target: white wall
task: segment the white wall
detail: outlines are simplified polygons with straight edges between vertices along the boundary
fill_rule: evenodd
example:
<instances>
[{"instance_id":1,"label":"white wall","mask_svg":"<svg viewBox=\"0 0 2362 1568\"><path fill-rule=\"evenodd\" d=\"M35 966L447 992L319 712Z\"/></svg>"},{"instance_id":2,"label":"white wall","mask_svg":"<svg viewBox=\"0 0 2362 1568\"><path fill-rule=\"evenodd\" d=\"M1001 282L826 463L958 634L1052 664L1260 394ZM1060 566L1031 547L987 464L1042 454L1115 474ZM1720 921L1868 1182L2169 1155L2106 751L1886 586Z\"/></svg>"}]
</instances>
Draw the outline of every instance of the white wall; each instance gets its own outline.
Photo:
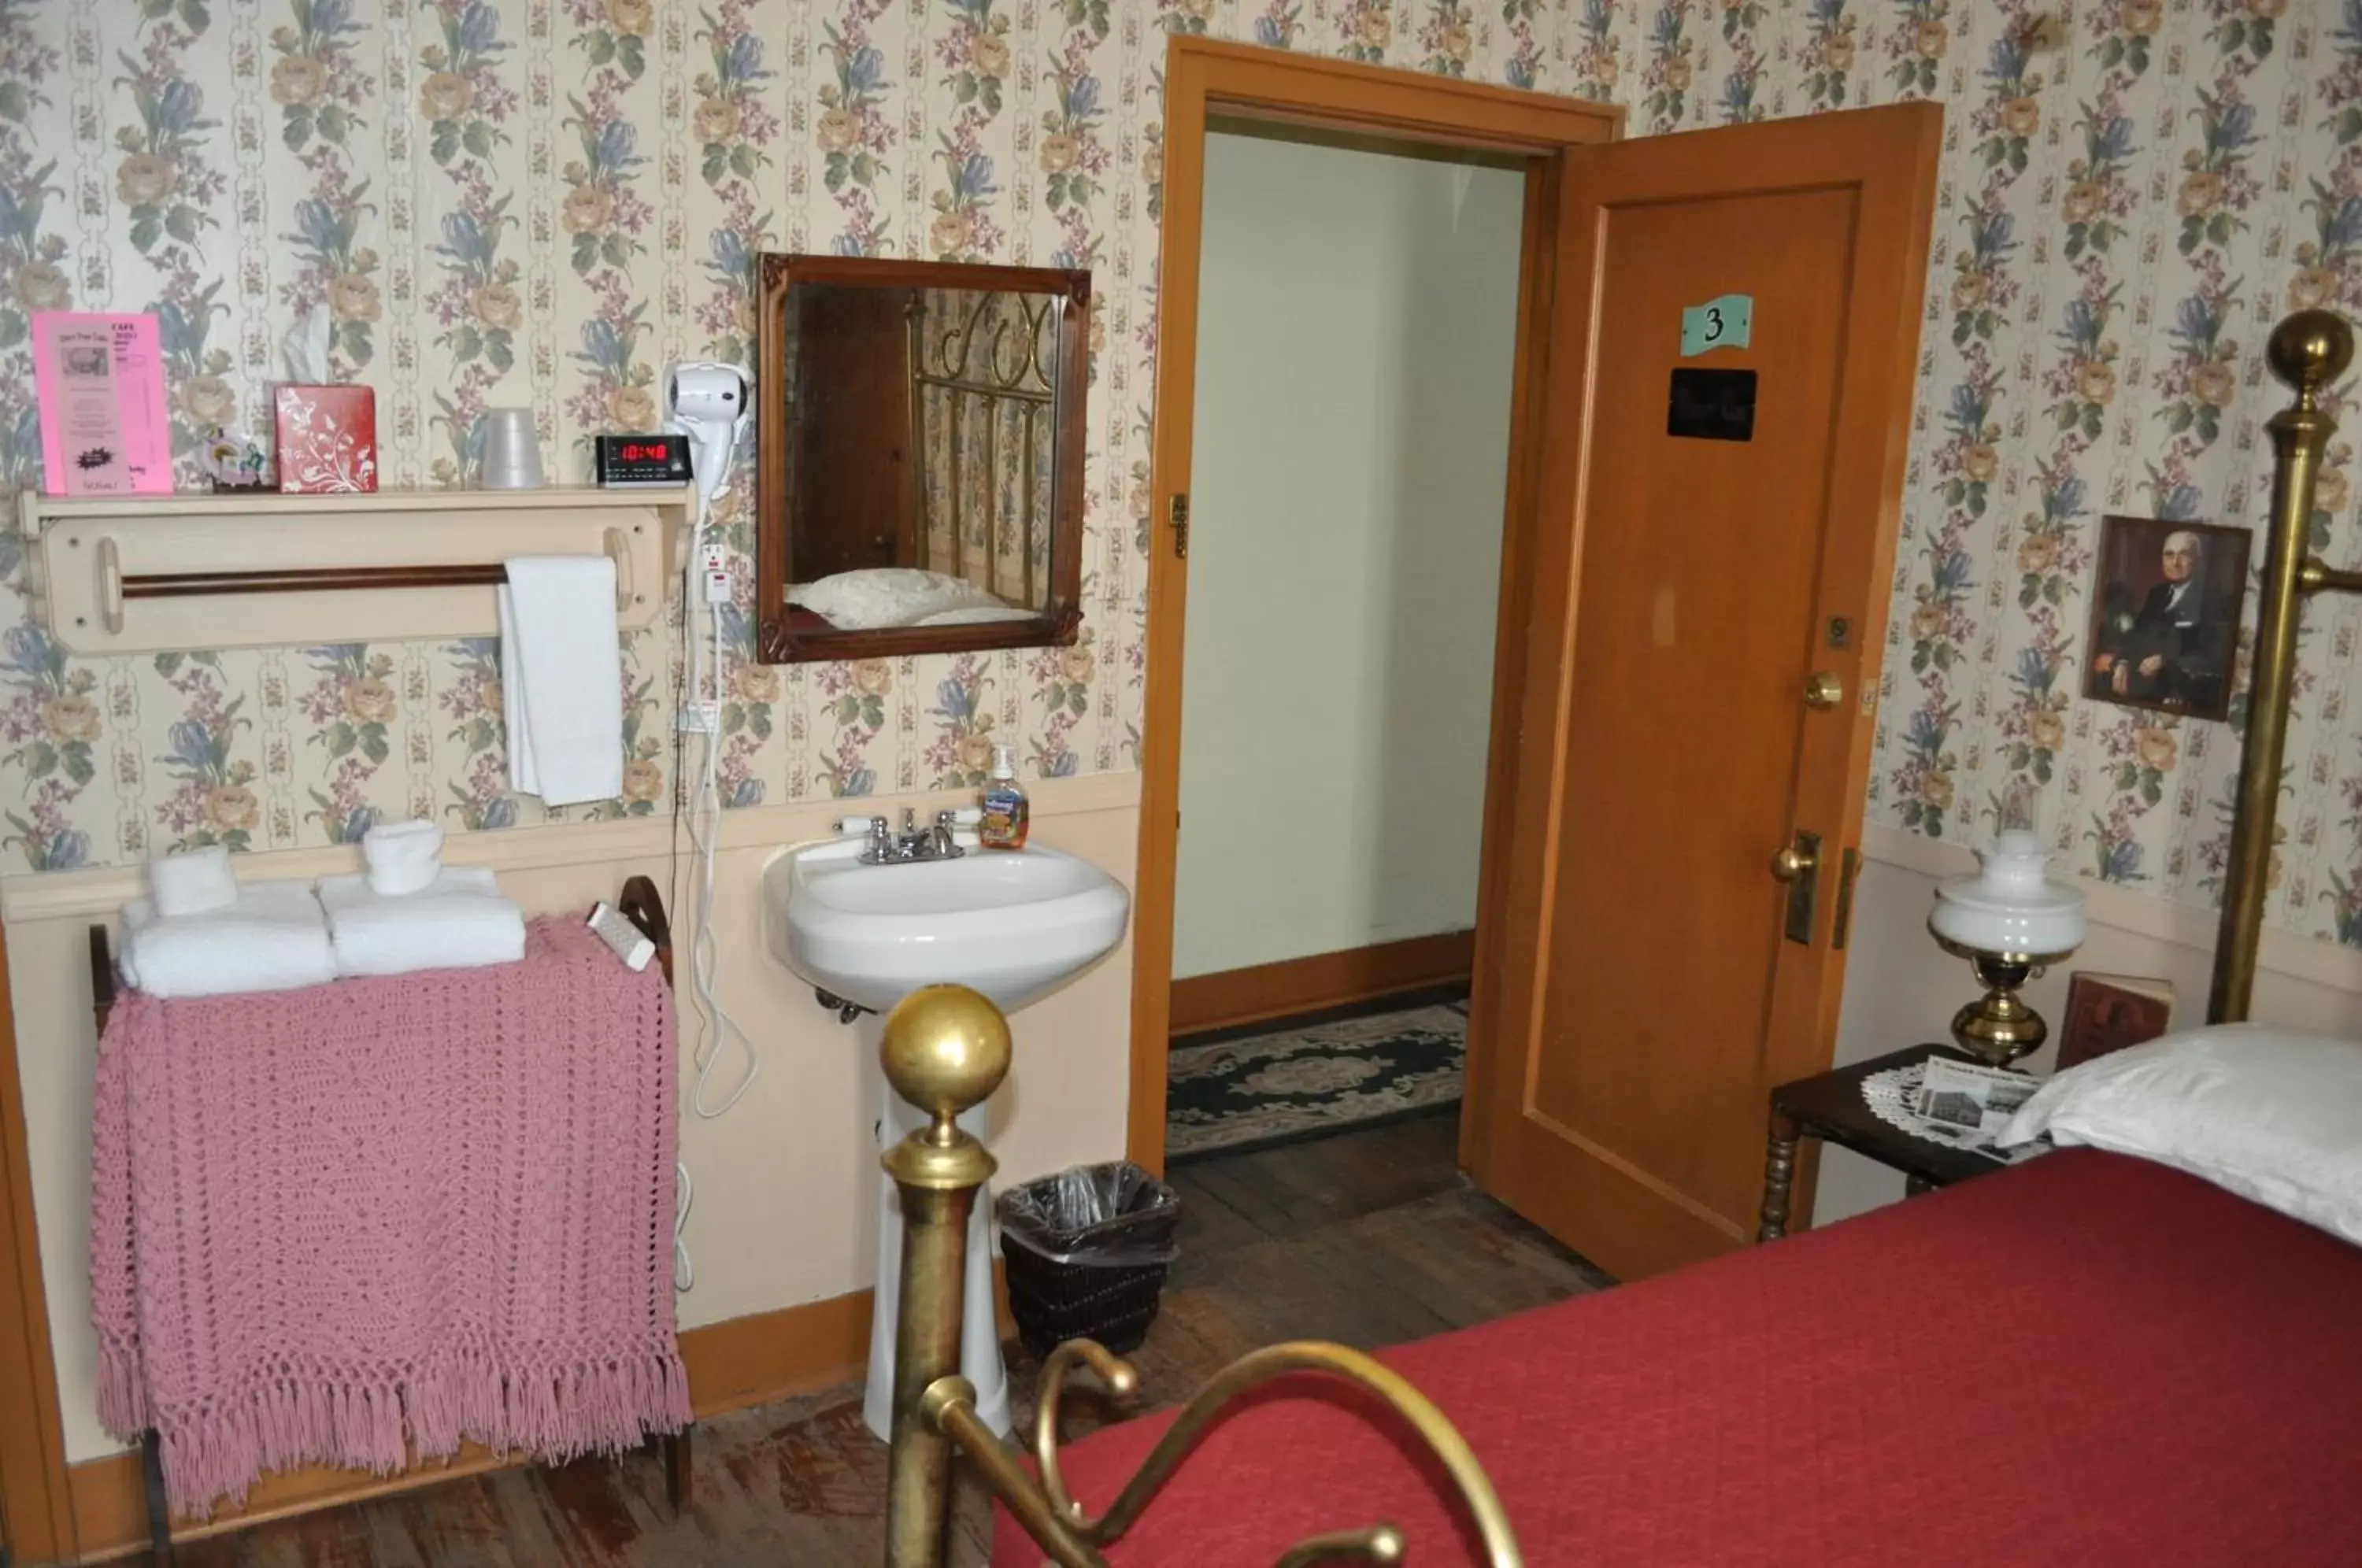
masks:
<instances>
[{"instance_id":1,"label":"white wall","mask_svg":"<svg viewBox=\"0 0 2362 1568\"><path fill-rule=\"evenodd\" d=\"M1858 882L1852 939L1835 1056L1842 1066L1918 1043L1948 1040L1951 1013L1980 994L1965 962L1941 952L1925 928L1937 879L1975 868L1966 849L1872 826L1864 835L1865 863ZM2211 983L2214 912L2086 882L2091 930L2085 944L2071 960L2027 986L2025 995L2053 1028L2053 1040L2025 1064L2047 1074L2064 1017L2069 976L2076 970L2163 978L2175 987L2174 1028L2202 1024ZM2262 944L2252 1016L2295 1028L2362 1039L2362 953L2269 931ZM1903 1198L1903 1176L1844 1150L1823 1154L1814 1222L1827 1223Z\"/></svg>"},{"instance_id":2,"label":"white wall","mask_svg":"<svg viewBox=\"0 0 2362 1568\"><path fill-rule=\"evenodd\" d=\"M1209 136L1192 482L1194 524L1188 573L1175 973L1180 978L1473 925L1522 224L1520 171L1218 129Z\"/></svg>"},{"instance_id":3,"label":"white wall","mask_svg":"<svg viewBox=\"0 0 2362 1568\"><path fill-rule=\"evenodd\" d=\"M756 895L761 868L780 845L824 835L842 805L817 801L731 812L723 820L715 919L725 1001L761 1051L761 1077L744 1100L721 1120L703 1121L687 1111L691 1027L683 1009L681 1152L696 1186L688 1239L698 1271L695 1288L678 1302L684 1330L846 1294L874 1282L878 1169L870 1127L879 1109L854 1035L764 951ZM87 1238L90 1110L94 1044L84 933L140 888L136 867L12 877L0 883L38 1227L69 1461L82 1462L120 1448L95 1421L96 1342L89 1321ZM1004 1183L1123 1154L1129 1087L1130 944L1126 942L1069 988L1014 1015L1015 1065L990 1107L990 1139ZM670 824L655 818L455 837L447 859L496 867L503 888L532 913L580 912L637 873L666 881ZM1138 775L1107 774L1032 785L1036 841L1085 857L1130 887L1136 858ZM357 850L326 849L252 854L237 862L243 878L308 877L359 867ZM930 812L954 797L883 796L862 806L896 814L905 802ZM674 910L684 978L690 924ZM721 1099L739 1065L723 1066L712 1099Z\"/></svg>"}]
</instances>

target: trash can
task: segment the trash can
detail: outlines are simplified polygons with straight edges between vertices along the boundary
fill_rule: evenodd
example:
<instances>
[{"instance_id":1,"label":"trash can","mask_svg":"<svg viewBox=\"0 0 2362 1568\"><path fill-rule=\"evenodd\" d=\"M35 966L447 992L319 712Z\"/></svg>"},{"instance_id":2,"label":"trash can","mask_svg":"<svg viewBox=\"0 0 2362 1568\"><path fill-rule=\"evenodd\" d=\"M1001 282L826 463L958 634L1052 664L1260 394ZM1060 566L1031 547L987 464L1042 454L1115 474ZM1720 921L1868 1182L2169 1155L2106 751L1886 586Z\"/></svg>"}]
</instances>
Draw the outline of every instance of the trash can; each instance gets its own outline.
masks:
<instances>
[{"instance_id":1,"label":"trash can","mask_svg":"<svg viewBox=\"0 0 2362 1568\"><path fill-rule=\"evenodd\" d=\"M1000 1196L998 1205L1010 1305L1023 1344L1038 1360L1066 1340L1088 1337L1119 1354L1139 1347L1160 1308L1162 1288L1177 1250L1174 1239L1180 1214L1179 1199L1171 1187L1128 1161L1079 1166L1017 1187Z\"/></svg>"}]
</instances>

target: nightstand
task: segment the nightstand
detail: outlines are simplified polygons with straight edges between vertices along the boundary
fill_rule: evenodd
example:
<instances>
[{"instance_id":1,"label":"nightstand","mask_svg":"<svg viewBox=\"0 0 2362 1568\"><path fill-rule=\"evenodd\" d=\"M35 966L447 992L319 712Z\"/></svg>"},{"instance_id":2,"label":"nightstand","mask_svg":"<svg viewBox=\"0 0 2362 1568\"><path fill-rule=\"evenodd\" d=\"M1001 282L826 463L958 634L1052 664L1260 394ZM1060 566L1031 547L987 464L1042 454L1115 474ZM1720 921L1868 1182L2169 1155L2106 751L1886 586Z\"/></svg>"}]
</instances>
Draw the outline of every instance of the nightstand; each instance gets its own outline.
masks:
<instances>
[{"instance_id":1,"label":"nightstand","mask_svg":"<svg viewBox=\"0 0 2362 1568\"><path fill-rule=\"evenodd\" d=\"M1786 1235L1798 1143L1805 1135L1842 1146L1905 1175L1907 1194L1913 1196L2008 1167L1999 1162L1913 1135L1879 1119L1864 1099L1860 1087L1866 1078L1888 1069L1937 1057L1963 1062L1975 1060L1949 1045L1922 1044L1781 1086L1772 1091L1765 1184L1758 1241L1774 1240Z\"/></svg>"}]
</instances>

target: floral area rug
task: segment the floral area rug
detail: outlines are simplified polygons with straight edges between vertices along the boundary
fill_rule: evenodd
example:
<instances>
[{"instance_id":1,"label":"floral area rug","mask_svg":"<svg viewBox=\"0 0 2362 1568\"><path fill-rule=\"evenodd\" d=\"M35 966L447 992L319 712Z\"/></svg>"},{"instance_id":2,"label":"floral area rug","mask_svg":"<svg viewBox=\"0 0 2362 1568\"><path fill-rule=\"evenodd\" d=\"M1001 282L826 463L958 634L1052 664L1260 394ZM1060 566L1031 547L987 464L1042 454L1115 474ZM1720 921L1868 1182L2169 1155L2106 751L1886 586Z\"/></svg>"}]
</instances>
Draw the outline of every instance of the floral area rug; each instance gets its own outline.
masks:
<instances>
[{"instance_id":1,"label":"floral area rug","mask_svg":"<svg viewBox=\"0 0 2362 1568\"><path fill-rule=\"evenodd\" d=\"M1244 1037L1175 1043L1169 1058L1167 1154L1169 1160L1320 1137L1357 1126L1447 1109L1461 1099L1467 1004L1462 1000L1420 1005L1335 1021L1286 1023Z\"/></svg>"}]
</instances>

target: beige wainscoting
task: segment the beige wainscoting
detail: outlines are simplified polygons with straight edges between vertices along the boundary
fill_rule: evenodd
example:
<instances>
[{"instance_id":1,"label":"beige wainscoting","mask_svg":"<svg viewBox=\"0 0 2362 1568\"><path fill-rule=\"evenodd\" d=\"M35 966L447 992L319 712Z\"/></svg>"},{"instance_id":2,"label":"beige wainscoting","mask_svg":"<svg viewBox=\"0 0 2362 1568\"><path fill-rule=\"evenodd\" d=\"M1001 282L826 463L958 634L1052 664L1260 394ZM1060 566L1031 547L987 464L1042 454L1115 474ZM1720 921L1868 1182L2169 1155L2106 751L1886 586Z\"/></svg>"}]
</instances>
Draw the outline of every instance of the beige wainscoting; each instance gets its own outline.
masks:
<instances>
[{"instance_id":1,"label":"beige wainscoting","mask_svg":"<svg viewBox=\"0 0 2362 1568\"><path fill-rule=\"evenodd\" d=\"M761 1054L761 1079L723 1120L703 1121L686 1110L691 1030L684 997L682 1151L696 1186L689 1235L698 1282L679 1304L683 1330L770 1314L859 1292L873 1282L877 1175L870 1129L877 1109L848 1031L763 950L757 889L762 867L781 846L826 834L845 805L821 801L728 812L722 833L715 911L725 1000ZM69 1461L89 1461L120 1450L95 1421L95 1339L90 1327L86 1274L88 1132L94 1048L84 932L140 889L138 868L110 868L0 880L42 1263ZM994 1105L992 1142L1008 1180L1122 1154L1128 1087L1129 942L1070 988L1016 1017L1017 1066ZM532 912L582 911L636 873L674 887L671 824L659 818L460 835L449 845L450 861L495 867L505 889ZM1130 887L1137 845L1138 775L1107 773L1034 787L1035 841L1087 858ZM343 848L254 854L238 861L244 878L306 878L358 867L358 852ZM946 795L877 797L860 810L937 809L956 800ZM684 952L691 933L682 896L668 893ZM843 1360L818 1345L815 1358L780 1350L785 1366Z\"/></svg>"},{"instance_id":2,"label":"beige wainscoting","mask_svg":"<svg viewBox=\"0 0 2362 1568\"><path fill-rule=\"evenodd\" d=\"M1937 879L1976 868L1966 847L1873 826L1866 832L1836 1055L1838 1065L1860 1061L1914 1043L1948 1038L1950 1014L1977 992L1964 963L1938 950L1924 926ZM2175 987L2175 1027L2203 1022L2215 931L2215 911L2106 885L2084 881L2092 932L2076 957L2027 987L2027 998L2055 1028L2064 1018L2069 975L2076 969L2165 978ZM2262 944L2254 1013L2260 1020L2307 1030L2362 1038L2362 953L2268 928ZM1815 1222L1824 1224L1903 1198L1902 1176L1841 1150L1827 1150L1821 1161ZM2052 1050L2047 1046L2029 1065L2047 1072Z\"/></svg>"}]
</instances>

